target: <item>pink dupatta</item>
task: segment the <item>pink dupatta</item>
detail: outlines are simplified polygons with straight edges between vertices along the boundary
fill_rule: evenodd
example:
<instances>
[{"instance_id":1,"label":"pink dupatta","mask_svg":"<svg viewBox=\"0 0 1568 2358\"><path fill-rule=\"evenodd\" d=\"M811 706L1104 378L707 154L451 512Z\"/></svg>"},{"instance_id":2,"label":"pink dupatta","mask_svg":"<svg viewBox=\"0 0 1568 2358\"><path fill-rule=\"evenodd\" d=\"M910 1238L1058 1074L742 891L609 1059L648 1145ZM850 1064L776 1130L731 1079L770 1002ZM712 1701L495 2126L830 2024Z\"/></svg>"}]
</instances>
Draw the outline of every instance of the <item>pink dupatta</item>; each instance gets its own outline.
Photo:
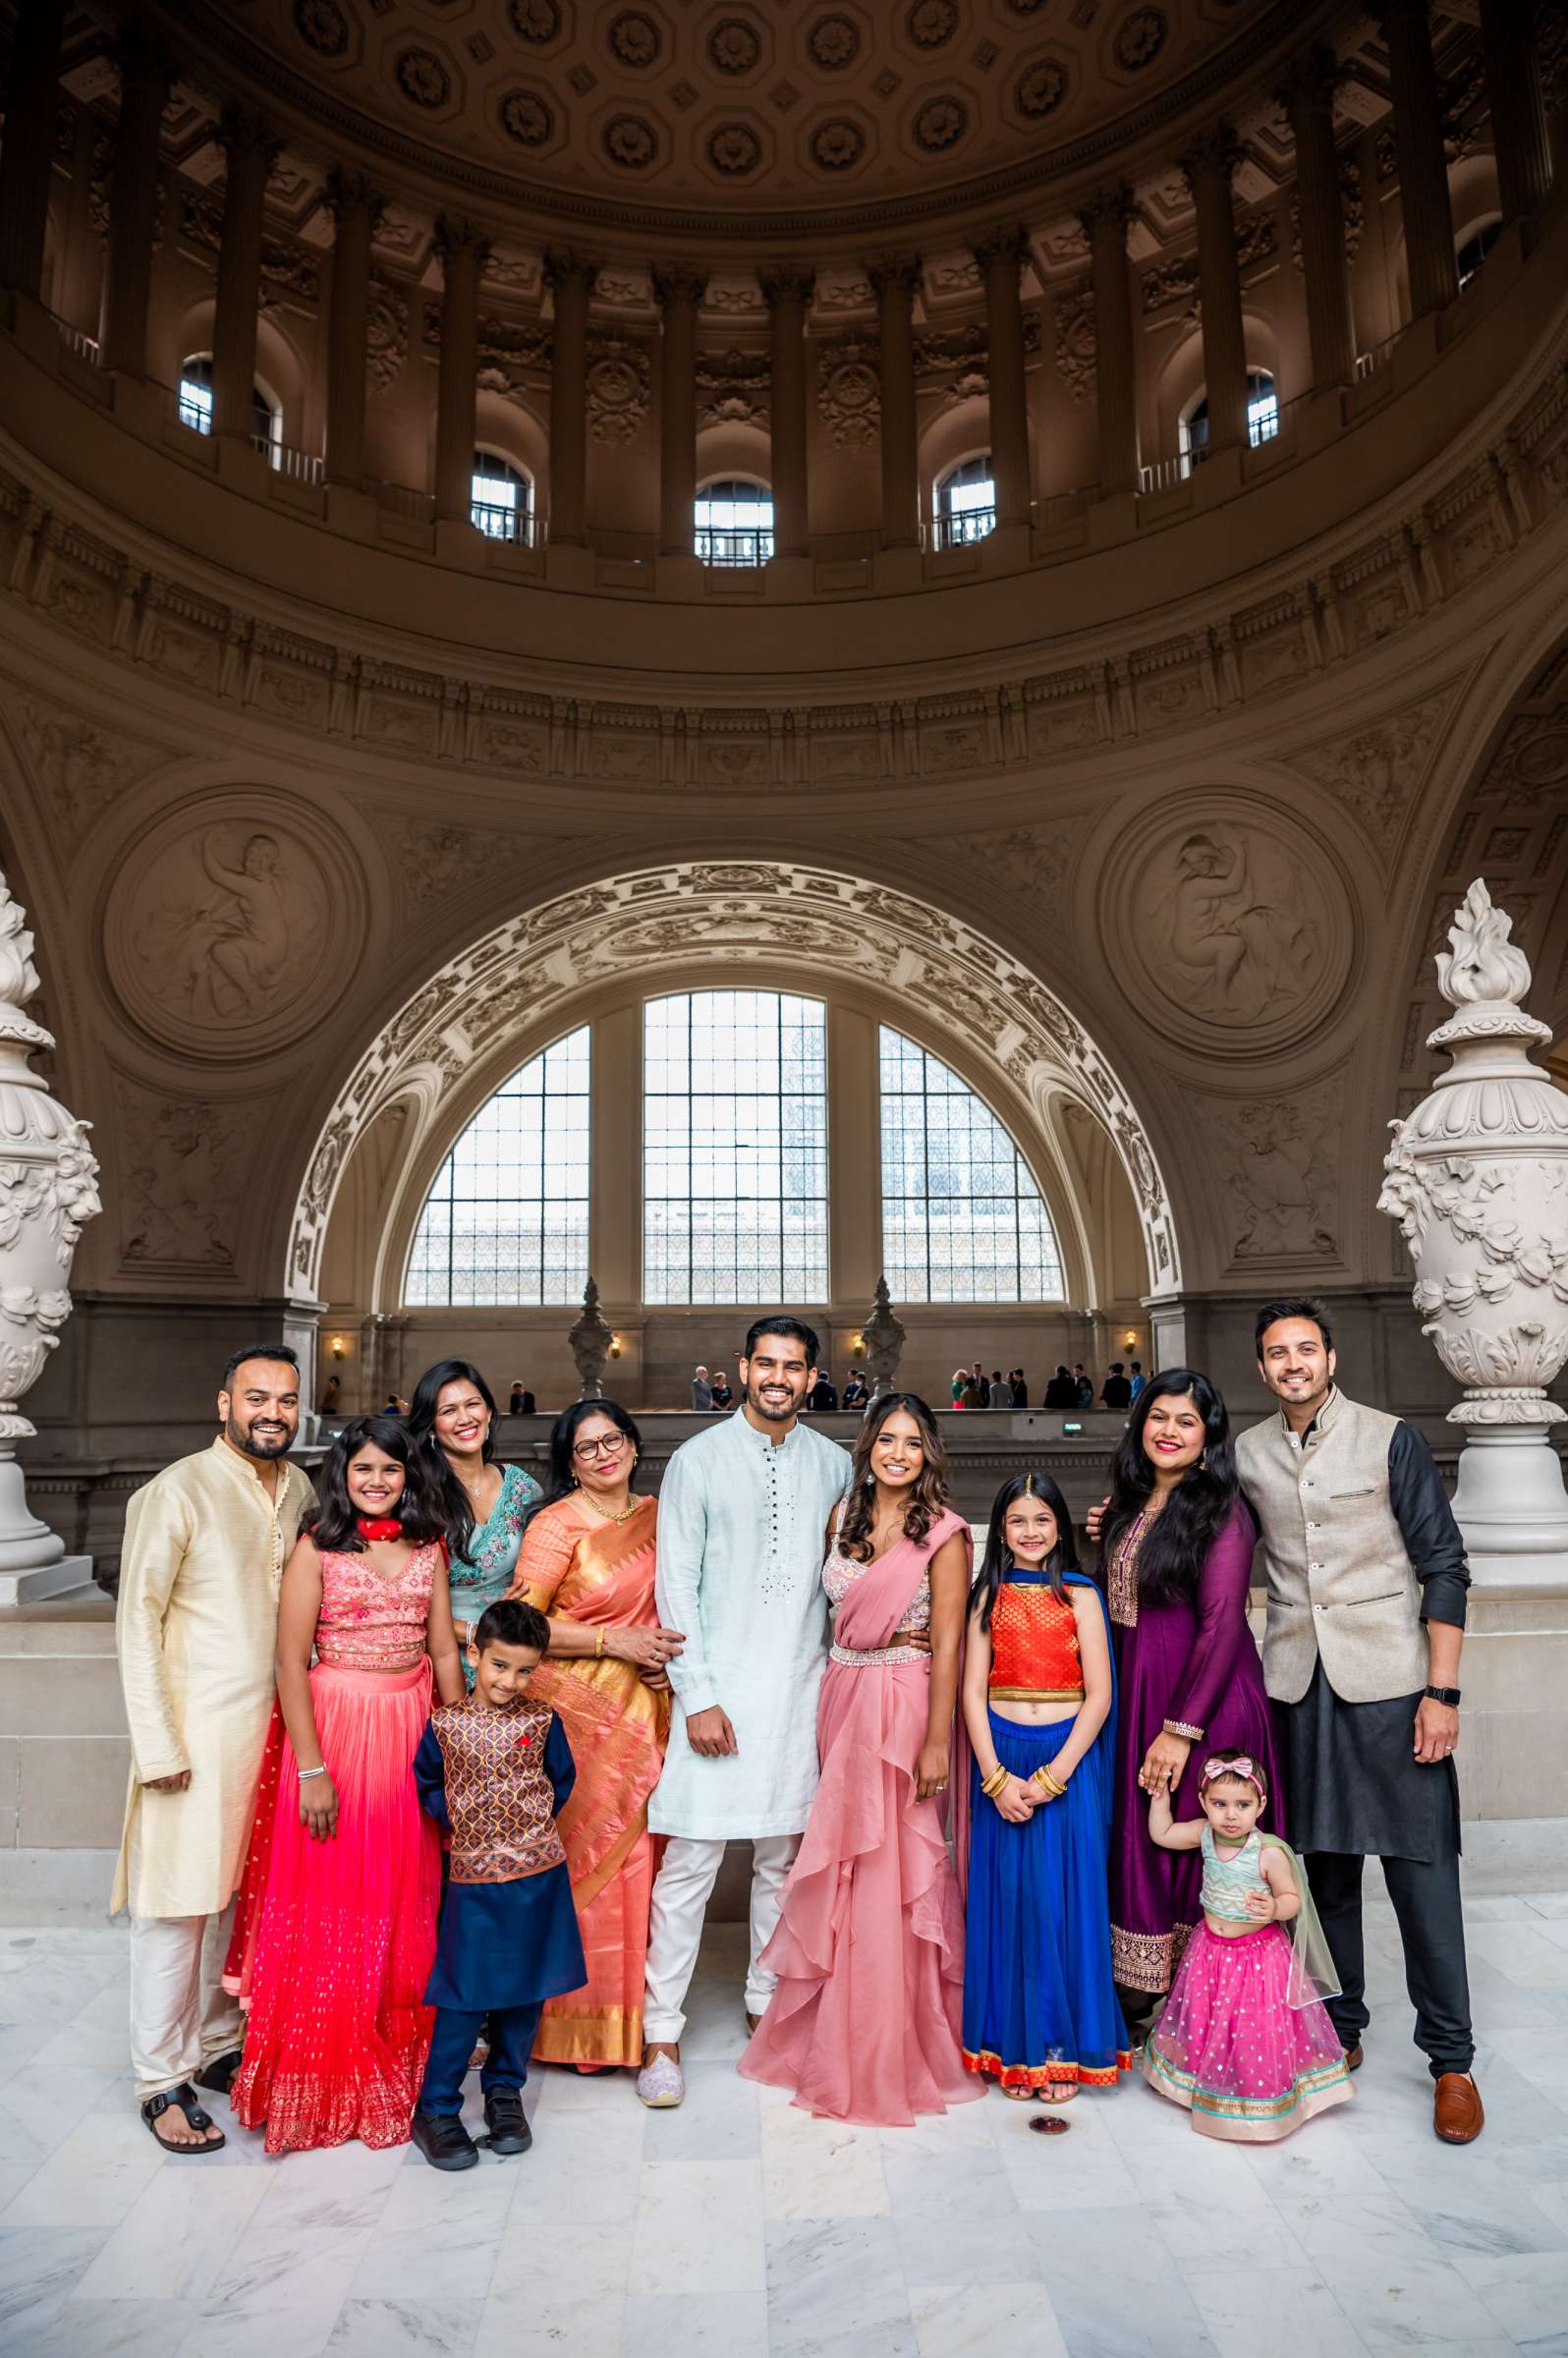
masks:
<instances>
[{"instance_id":1,"label":"pink dupatta","mask_svg":"<svg viewBox=\"0 0 1568 2358\"><path fill-rule=\"evenodd\" d=\"M886 1648L924 1579L930 1558L956 1530L964 1533L967 1567L972 1576L972 1539L967 1521L952 1508L941 1510L923 1541L902 1537L876 1560L858 1569L837 1610L834 1634L836 1644L860 1654ZM912 1650L912 1659L927 1658Z\"/></svg>"}]
</instances>

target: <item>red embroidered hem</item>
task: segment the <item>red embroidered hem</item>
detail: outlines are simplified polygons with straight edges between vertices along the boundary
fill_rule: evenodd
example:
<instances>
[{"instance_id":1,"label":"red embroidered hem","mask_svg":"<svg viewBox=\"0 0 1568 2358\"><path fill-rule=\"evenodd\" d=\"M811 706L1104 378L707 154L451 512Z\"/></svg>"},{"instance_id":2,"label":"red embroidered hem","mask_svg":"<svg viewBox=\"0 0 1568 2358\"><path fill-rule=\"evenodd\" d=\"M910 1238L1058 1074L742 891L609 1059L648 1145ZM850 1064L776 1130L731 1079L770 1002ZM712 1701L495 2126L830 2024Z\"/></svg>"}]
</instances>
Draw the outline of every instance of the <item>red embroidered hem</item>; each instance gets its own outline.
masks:
<instances>
[{"instance_id":1,"label":"red embroidered hem","mask_svg":"<svg viewBox=\"0 0 1568 2358\"><path fill-rule=\"evenodd\" d=\"M997 2055L988 2051L979 2053L963 2049L961 2061L969 2072L996 2079L1003 2088L1042 2089L1055 2084L1072 2084L1088 2087L1115 2087L1121 2075L1131 2072L1133 2060L1130 2050L1117 2050L1115 2065L1104 2067L1086 2067L1066 2060L1038 2067L1005 2065Z\"/></svg>"}]
</instances>

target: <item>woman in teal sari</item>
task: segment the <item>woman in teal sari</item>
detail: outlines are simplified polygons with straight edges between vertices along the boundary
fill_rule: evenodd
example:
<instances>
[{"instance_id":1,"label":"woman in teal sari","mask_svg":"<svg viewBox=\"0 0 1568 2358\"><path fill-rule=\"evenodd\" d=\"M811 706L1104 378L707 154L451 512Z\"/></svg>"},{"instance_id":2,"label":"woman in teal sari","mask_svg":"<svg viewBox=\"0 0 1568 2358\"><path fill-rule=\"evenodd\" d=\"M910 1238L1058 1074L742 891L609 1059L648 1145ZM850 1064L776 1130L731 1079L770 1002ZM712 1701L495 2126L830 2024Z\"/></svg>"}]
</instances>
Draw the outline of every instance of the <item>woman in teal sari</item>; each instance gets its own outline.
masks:
<instances>
[{"instance_id":1,"label":"woman in teal sari","mask_svg":"<svg viewBox=\"0 0 1568 2358\"><path fill-rule=\"evenodd\" d=\"M467 1647L483 1609L510 1592L525 1527L541 1496L539 1485L520 1467L500 1464L494 1444L495 1400L483 1376L471 1364L450 1358L434 1364L418 1380L407 1422L411 1436L428 1460L445 1515L452 1611L468 1684L473 1686L473 1672L467 1661Z\"/></svg>"}]
</instances>

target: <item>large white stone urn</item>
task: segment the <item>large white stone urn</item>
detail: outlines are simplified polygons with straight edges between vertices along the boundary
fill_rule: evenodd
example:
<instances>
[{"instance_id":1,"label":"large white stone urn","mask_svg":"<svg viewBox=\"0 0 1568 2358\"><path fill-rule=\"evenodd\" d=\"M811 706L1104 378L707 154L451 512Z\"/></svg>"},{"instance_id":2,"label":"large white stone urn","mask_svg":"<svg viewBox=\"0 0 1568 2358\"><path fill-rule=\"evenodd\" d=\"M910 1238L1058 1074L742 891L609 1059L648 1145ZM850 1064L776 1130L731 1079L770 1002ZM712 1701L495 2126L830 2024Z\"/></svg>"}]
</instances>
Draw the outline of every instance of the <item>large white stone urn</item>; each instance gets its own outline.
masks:
<instances>
[{"instance_id":1,"label":"large white stone urn","mask_svg":"<svg viewBox=\"0 0 1568 2358\"><path fill-rule=\"evenodd\" d=\"M1456 1012L1428 1038L1454 1059L1428 1096L1395 1128L1378 1207L1398 1219L1418 1274L1412 1300L1444 1365L1466 1390L1449 1419L1467 1430L1454 1504L1477 1578L1534 1586L1568 1582L1568 1498L1549 1430L1567 1414L1546 1393L1568 1355L1568 1097L1531 1059L1530 1048L1550 1044L1550 1030L1522 1009L1532 980L1528 960L1510 940L1511 922L1479 879L1471 886L1448 933L1452 949L1436 957L1440 990Z\"/></svg>"},{"instance_id":2,"label":"large white stone urn","mask_svg":"<svg viewBox=\"0 0 1568 2358\"><path fill-rule=\"evenodd\" d=\"M24 915L0 873L0 1603L67 1585L64 1542L29 1512L16 1442L36 1430L19 1409L20 1399L38 1378L72 1307L69 1283L74 1253L84 1222L100 1211L96 1166L84 1125L52 1099L45 1082L28 1066L30 1053L53 1046L51 1036L23 1012L23 1004L40 986Z\"/></svg>"}]
</instances>

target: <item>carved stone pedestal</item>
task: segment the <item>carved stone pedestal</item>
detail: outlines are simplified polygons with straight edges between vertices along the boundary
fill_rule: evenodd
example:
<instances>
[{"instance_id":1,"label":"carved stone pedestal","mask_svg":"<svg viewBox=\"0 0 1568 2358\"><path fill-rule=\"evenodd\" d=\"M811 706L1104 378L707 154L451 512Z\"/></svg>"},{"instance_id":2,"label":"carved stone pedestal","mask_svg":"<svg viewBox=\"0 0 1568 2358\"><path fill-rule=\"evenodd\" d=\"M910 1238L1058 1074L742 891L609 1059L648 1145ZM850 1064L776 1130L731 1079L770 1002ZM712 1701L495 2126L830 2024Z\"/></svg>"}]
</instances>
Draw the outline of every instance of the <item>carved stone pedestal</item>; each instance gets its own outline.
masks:
<instances>
[{"instance_id":1,"label":"carved stone pedestal","mask_svg":"<svg viewBox=\"0 0 1568 2358\"><path fill-rule=\"evenodd\" d=\"M1551 1032L1520 1006L1532 981L1528 961L1509 939L1511 924L1478 879L1449 928L1452 950L1437 957L1439 987L1456 1014L1431 1035L1428 1045L1451 1051L1454 1067L1399 1126L1388 1153L1379 1208L1398 1219L1418 1274L1412 1300L1447 1370L1467 1390L1449 1419L1467 1430L1454 1504L1476 1579L1520 1588L1568 1588L1568 1496L1549 1430L1565 1416L1546 1391L1568 1356L1568 1097L1529 1059L1531 1045L1550 1045Z\"/></svg>"}]
</instances>

